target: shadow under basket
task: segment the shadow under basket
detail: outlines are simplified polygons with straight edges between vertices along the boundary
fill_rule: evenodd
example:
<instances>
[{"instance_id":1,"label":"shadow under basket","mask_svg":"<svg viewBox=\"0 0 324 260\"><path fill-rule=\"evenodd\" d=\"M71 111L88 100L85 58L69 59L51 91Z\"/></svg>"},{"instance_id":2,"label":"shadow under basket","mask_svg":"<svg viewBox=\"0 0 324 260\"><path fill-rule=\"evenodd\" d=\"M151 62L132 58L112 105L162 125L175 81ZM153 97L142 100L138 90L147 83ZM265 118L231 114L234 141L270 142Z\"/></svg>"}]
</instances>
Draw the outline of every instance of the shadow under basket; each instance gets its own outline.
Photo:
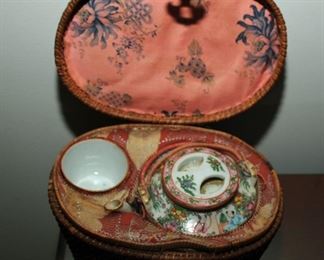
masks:
<instances>
[{"instance_id":1,"label":"shadow under basket","mask_svg":"<svg viewBox=\"0 0 324 260\"><path fill-rule=\"evenodd\" d=\"M266 249L281 225L283 214L283 196L281 193L281 201L278 213L272 226L264 236L257 240L242 247L234 247L224 252L213 252L188 250L186 251L151 251L134 249L127 247L123 247L100 240L90 236L73 225L69 219L64 214L56 197L52 181L50 179L48 190L49 202L53 213L59 225L61 231L73 255L76 260L98 259L125 259L127 256L127 259L243 259L260 259Z\"/></svg>"}]
</instances>

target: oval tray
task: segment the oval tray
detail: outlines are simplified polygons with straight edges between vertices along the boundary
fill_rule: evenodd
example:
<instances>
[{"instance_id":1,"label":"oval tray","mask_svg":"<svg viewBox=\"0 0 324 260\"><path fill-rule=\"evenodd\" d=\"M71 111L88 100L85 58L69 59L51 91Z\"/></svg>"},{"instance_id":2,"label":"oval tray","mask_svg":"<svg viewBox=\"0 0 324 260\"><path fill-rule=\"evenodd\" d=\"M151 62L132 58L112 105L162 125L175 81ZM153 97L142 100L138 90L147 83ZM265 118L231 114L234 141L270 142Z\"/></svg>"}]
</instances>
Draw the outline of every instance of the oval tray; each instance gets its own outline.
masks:
<instances>
[{"instance_id":1,"label":"oval tray","mask_svg":"<svg viewBox=\"0 0 324 260\"><path fill-rule=\"evenodd\" d=\"M256 240L265 234L272 226L278 214L281 201L281 191L276 173L272 169L267 161L248 145L236 138L224 133L200 128L163 125L159 126L147 125L124 125L95 130L76 139L72 143L91 138L106 138L116 143L127 152L135 166L127 180L114 190L98 194L82 192L67 182L60 171L59 162L63 153L71 144L64 149L58 157L52 170L52 185L61 210L77 229L95 238L122 246L152 250L185 248L209 250L220 250L249 243ZM135 198L139 180L139 172L148 159L171 145L182 144L184 142L216 143L225 146L229 146L245 160L249 161L256 167L258 174L258 198L255 213L248 222L237 229L226 234L205 239L200 237L179 234L164 229L152 223L137 213L122 213L118 212L108 213L104 210L104 205L110 197L123 190L128 189L129 193L128 201L133 202Z\"/></svg>"},{"instance_id":2,"label":"oval tray","mask_svg":"<svg viewBox=\"0 0 324 260\"><path fill-rule=\"evenodd\" d=\"M58 27L55 46L55 55L58 72L66 85L72 93L88 105L104 113L129 119L154 122L196 123L220 120L234 115L250 107L268 92L281 72L286 57L287 39L285 23L279 9L272 0L219 1L203 0L180 1L181 6L173 1L133 0L72 0L65 11ZM192 21L184 19L177 12L184 12L190 8L195 16Z\"/></svg>"}]
</instances>

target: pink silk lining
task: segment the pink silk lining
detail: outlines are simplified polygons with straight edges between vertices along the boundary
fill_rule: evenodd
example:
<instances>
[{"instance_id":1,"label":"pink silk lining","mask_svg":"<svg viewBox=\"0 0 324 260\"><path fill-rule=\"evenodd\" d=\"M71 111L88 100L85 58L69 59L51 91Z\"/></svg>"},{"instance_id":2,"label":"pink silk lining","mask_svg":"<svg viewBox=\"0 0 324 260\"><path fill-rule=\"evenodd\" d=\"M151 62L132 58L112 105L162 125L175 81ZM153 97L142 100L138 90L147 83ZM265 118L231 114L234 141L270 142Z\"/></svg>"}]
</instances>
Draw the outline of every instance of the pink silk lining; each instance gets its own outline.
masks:
<instances>
[{"instance_id":1,"label":"pink silk lining","mask_svg":"<svg viewBox=\"0 0 324 260\"><path fill-rule=\"evenodd\" d=\"M270 66L261 59L253 64L249 64L247 57L249 52L260 58L271 46L274 52L278 51L279 39L274 37L270 39L247 31L247 42L240 41L236 42L238 35L246 29L237 22L243 20L246 24L253 25L261 19L243 19L243 15L253 15L252 4L261 12L262 6L257 2L252 0L236 1L202 1L207 11L205 17L196 24L187 26L176 22L166 9L167 1L142 0L150 9L151 22L138 21L142 24L126 25L127 7L116 4L104 5L102 0L89 1L92 5L85 5L72 20L64 39L65 57L69 73L77 85L83 90L87 92L92 99L106 106L116 107L126 112L135 112L140 114L163 115L171 116L174 114L187 116L196 115L207 115L214 114L242 103L250 98L268 82L277 64L275 58ZM120 15L122 20L115 23L118 27L113 29L116 35L109 35L104 47L100 40L104 32L100 31L100 26L94 24L95 13L101 17L101 22L107 22L108 11L103 10L111 6L118 7L118 14L112 14L112 18ZM99 40L96 44L94 33L90 34L92 26L97 27ZM271 21L270 14L267 10L264 17ZM124 3L141 2L137 0L125 0ZM82 32L82 28L86 31L77 36L75 31ZM181 61L185 68L178 69ZM277 33L278 28L274 27L273 34Z\"/></svg>"}]
</instances>

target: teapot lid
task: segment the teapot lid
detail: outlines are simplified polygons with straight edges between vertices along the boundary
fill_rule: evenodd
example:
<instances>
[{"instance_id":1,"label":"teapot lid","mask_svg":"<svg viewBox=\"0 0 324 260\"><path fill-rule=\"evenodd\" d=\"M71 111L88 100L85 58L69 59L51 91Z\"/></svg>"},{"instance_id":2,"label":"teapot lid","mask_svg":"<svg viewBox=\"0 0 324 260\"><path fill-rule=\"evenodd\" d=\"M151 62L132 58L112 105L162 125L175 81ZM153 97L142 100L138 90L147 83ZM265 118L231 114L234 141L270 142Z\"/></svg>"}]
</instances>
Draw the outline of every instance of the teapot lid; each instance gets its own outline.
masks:
<instances>
[{"instance_id":1,"label":"teapot lid","mask_svg":"<svg viewBox=\"0 0 324 260\"><path fill-rule=\"evenodd\" d=\"M165 191L171 199L181 206L194 210L206 210L218 208L230 200L235 194L239 185L239 175L236 163L231 157L210 148L206 147L190 145L189 147L181 148L170 157L164 165L162 176L163 187Z\"/></svg>"},{"instance_id":2,"label":"teapot lid","mask_svg":"<svg viewBox=\"0 0 324 260\"><path fill-rule=\"evenodd\" d=\"M254 0L236 1L185 0L179 1L127 0L72 0L62 17L57 31L55 54L58 71L64 82L73 93L88 105L104 113L125 118L145 121L183 123L194 123L220 120L236 114L250 107L269 91L283 67L287 45L286 29L282 15L272 0L258 1Z\"/></svg>"}]
</instances>

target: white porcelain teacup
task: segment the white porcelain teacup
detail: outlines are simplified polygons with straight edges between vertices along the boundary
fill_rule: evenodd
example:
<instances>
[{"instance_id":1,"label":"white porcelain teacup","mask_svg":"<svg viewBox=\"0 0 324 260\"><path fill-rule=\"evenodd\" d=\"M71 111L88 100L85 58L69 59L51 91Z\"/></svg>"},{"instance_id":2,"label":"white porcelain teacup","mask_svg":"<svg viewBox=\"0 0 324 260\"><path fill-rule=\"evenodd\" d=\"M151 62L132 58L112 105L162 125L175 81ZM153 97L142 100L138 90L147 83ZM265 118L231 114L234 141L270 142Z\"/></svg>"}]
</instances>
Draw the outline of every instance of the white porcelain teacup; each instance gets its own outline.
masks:
<instances>
[{"instance_id":1,"label":"white porcelain teacup","mask_svg":"<svg viewBox=\"0 0 324 260\"><path fill-rule=\"evenodd\" d=\"M61 170L66 179L72 184L81 189L92 192L101 192L109 190L119 185L126 177L129 171L129 165L128 158L124 151L117 145L107 140L101 139L89 139L87 140L81 141L74 144L66 150L61 160Z\"/></svg>"}]
</instances>

